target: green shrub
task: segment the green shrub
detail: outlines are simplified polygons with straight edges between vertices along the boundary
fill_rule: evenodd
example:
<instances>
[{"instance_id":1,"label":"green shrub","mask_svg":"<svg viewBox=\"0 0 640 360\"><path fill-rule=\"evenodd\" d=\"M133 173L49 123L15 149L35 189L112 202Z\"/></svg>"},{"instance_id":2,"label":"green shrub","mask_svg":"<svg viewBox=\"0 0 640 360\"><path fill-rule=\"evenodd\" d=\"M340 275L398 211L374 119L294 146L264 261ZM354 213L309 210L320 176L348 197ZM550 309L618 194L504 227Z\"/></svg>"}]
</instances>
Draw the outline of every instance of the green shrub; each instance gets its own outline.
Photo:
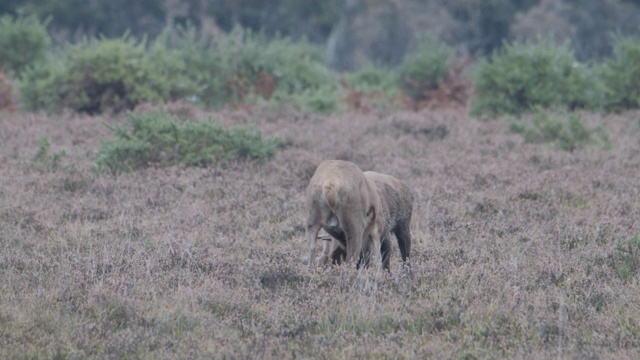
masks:
<instances>
[{"instance_id":1,"label":"green shrub","mask_svg":"<svg viewBox=\"0 0 640 360\"><path fill-rule=\"evenodd\" d=\"M71 47L67 54L65 74L61 80L62 95L61 97L62 105L81 112L98 113L105 111L120 111L126 109L131 109L140 102L149 101L160 101L168 99L169 89L168 81L150 59L146 52L144 42L137 44L135 40L125 35L118 39L104 39L84 41Z\"/></svg>"},{"instance_id":2,"label":"green shrub","mask_svg":"<svg viewBox=\"0 0 640 360\"><path fill-rule=\"evenodd\" d=\"M313 112L324 114L335 112L339 109L342 98L342 93L335 75L325 65L320 51L314 46L304 41L294 42L288 39L277 38L265 44L267 45L258 55L255 65L258 74L273 75L276 83L275 91L268 100L272 103L279 104L291 104L298 108L307 109ZM254 94L264 98L266 94Z\"/></svg>"},{"instance_id":3,"label":"green shrub","mask_svg":"<svg viewBox=\"0 0 640 360\"><path fill-rule=\"evenodd\" d=\"M321 92L328 88L337 88L338 84L335 75L325 66L322 54L318 48L303 40L295 42L285 38L276 38L267 43L264 49L260 50L254 64L259 73L269 73L275 75L277 82L277 88L276 93L285 98L293 94L307 93L313 96L315 92Z\"/></svg>"},{"instance_id":4,"label":"green shrub","mask_svg":"<svg viewBox=\"0 0 640 360\"><path fill-rule=\"evenodd\" d=\"M245 33L242 29L238 28L228 35L216 37L203 33L199 33L195 26L189 24L167 29L158 37L152 48L153 58L158 58L160 63L171 68L177 79L181 79L193 87L192 95L195 101L209 107L220 107L230 102L238 102L251 94L253 82L260 76L259 58L266 47L266 40L249 32Z\"/></svg>"},{"instance_id":5,"label":"green shrub","mask_svg":"<svg viewBox=\"0 0 640 360\"><path fill-rule=\"evenodd\" d=\"M538 107L532 115L530 123L520 120L513 120L510 125L510 131L523 135L525 142L534 143L553 143L560 149L566 151L572 151L583 146L600 142L605 147L609 146L608 138L604 129L598 129L595 136L594 131L585 126L580 117L580 112L572 112L570 113L546 111Z\"/></svg>"},{"instance_id":6,"label":"green shrub","mask_svg":"<svg viewBox=\"0 0 640 360\"><path fill-rule=\"evenodd\" d=\"M307 90L290 94L286 97L277 98L276 102L291 104L298 108L303 108L319 114L327 114L339 111L342 98L341 90L336 86L326 86L317 89Z\"/></svg>"},{"instance_id":7,"label":"green shrub","mask_svg":"<svg viewBox=\"0 0 640 360\"><path fill-rule=\"evenodd\" d=\"M346 102L350 109L357 111L367 111L371 109L386 110L396 110L400 105L398 95L399 91L396 72L392 70L367 64L354 72L345 74L343 82L347 89Z\"/></svg>"},{"instance_id":8,"label":"green shrub","mask_svg":"<svg viewBox=\"0 0 640 360\"><path fill-rule=\"evenodd\" d=\"M23 16L13 17L9 15L0 16L0 66L10 73L18 75L29 65L36 63L44 57L46 48L50 42L50 38L46 28L49 20L42 22L35 16Z\"/></svg>"},{"instance_id":9,"label":"green shrub","mask_svg":"<svg viewBox=\"0 0 640 360\"><path fill-rule=\"evenodd\" d=\"M39 110L51 111L60 107L60 100L62 93L60 88L61 80L65 73L65 65L63 56L59 54L50 53L45 56L44 60L38 62L37 66L29 66L23 71L18 83L20 104L23 109L32 111Z\"/></svg>"},{"instance_id":10,"label":"green shrub","mask_svg":"<svg viewBox=\"0 0 640 360\"><path fill-rule=\"evenodd\" d=\"M172 100L181 99L187 99L196 103L202 103L201 98L206 96L206 91L207 87L212 86L214 82L210 75L216 72L215 63L203 63L192 59L193 55L196 51L193 49L197 46L190 34L187 38L190 44L179 47L172 45L169 39L171 33L166 29L151 45L149 51L150 59L159 76L165 79L168 85L168 98ZM208 58L203 53L202 59Z\"/></svg>"},{"instance_id":11,"label":"green shrub","mask_svg":"<svg viewBox=\"0 0 640 360\"><path fill-rule=\"evenodd\" d=\"M415 50L407 55L399 67L399 84L401 89L408 95L415 100L419 100L423 99L427 91L435 89L445 80L450 68L450 61L453 55L452 49L445 44L438 42L434 37L426 36Z\"/></svg>"},{"instance_id":12,"label":"green shrub","mask_svg":"<svg viewBox=\"0 0 640 360\"><path fill-rule=\"evenodd\" d=\"M220 63L225 64L224 68L232 71L225 80L225 87L232 101L238 101L245 97L254 98L263 98L273 103L286 103L309 109L314 112L327 113L337 110L340 97L337 79L324 64L322 55L318 48L305 41L292 42L289 38L276 38L269 41L261 34L257 34L237 29L228 37L218 43L217 48ZM273 78L273 89L259 87L259 78Z\"/></svg>"},{"instance_id":13,"label":"green shrub","mask_svg":"<svg viewBox=\"0 0 640 360\"><path fill-rule=\"evenodd\" d=\"M167 72L157 66L146 51L144 42L136 44L136 41L126 35L118 39L109 39L85 40L66 49L61 61L54 56L49 57L49 61L34 67L27 72L22 80L22 99L26 108L51 110L67 108L92 114L108 111L119 111L132 108L143 101L161 101L169 99L171 86L167 77Z\"/></svg>"},{"instance_id":14,"label":"green shrub","mask_svg":"<svg viewBox=\"0 0 640 360\"><path fill-rule=\"evenodd\" d=\"M152 50L169 58L173 65L171 73L176 74L191 91L196 101L210 107L219 107L228 103L246 102L252 99L261 98L275 102L293 102L301 106L309 106L313 109L336 108L333 97L323 98L323 106L316 106L320 98L328 92L327 87L337 91L337 80L324 64L322 56L318 48L304 41L294 42L286 38L276 38L268 41L264 35L237 28L226 36L216 38L198 33L192 25L166 30L158 39ZM153 57L162 59L162 55Z\"/></svg>"},{"instance_id":15,"label":"green shrub","mask_svg":"<svg viewBox=\"0 0 640 360\"><path fill-rule=\"evenodd\" d=\"M366 93L379 92L388 94L395 93L397 88L395 83L397 80L393 71L385 68L376 67L370 64L367 64L356 71L345 75L345 81L351 86L358 90Z\"/></svg>"},{"instance_id":16,"label":"green shrub","mask_svg":"<svg viewBox=\"0 0 640 360\"><path fill-rule=\"evenodd\" d=\"M64 108L90 113L131 109L141 102L186 99L208 107L220 107L230 103L238 103L262 99L276 103L289 103L320 112L331 112L338 108L340 96L337 79L324 64L322 55L318 48L305 41L293 42L289 39L277 37L269 42L265 36L237 28L228 35L216 37L198 32L193 25L167 29L146 50L144 41L138 43L126 35L118 39L85 40L64 50L62 55L49 54L41 63L26 70L20 81L21 105L28 110L53 110Z\"/></svg>"},{"instance_id":17,"label":"green shrub","mask_svg":"<svg viewBox=\"0 0 640 360\"><path fill-rule=\"evenodd\" d=\"M560 46L544 40L540 40L536 43L506 43L502 50L492 55L490 61L483 60L478 65L474 83L476 96L472 103L471 114L478 115L522 114L537 106L545 107L596 108L599 103L599 87L595 76L587 67L578 63L567 46Z\"/></svg>"},{"instance_id":18,"label":"green shrub","mask_svg":"<svg viewBox=\"0 0 640 360\"><path fill-rule=\"evenodd\" d=\"M188 25L165 29L151 47L151 52L158 65L169 73L170 83L175 84L183 84L175 87L174 97L179 97L180 93L184 96L199 104L209 107L220 107L229 101L230 97L225 89L225 85L233 72L220 58L215 39L205 34L199 34L194 25Z\"/></svg>"},{"instance_id":19,"label":"green shrub","mask_svg":"<svg viewBox=\"0 0 640 360\"><path fill-rule=\"evenodd\" d=\"M81 112L94 113L131 109L141 102L186 99L208 107L219 107L226 104L253 101L266 101L291 104L320 112L331 112L339 108L340 89L336 78L325 65L319 49L305 41L295 42L278 37L268 42L264 35L236 29L229 35L218 37L199 34L193 26L188 26L165 30L147 50L144 42L138 43L126 35L118 39L87 40L67 48L61 55L49 54L43 62L26 70L20 81L20 93L23 107L30 110L52 110L68 108Z\"/></svg>"},{"instance_id":20,"label":"green shrub","mask_svg":"<svg viewBox=\"0 0 640 360\"><path fill-rule=\"evenodd\" d=\"M190 166L208 166L214 164L223 164L231 159L263 160L271 158L281 142L278 138L264 139L261 133L252 128L226 128L215 122L210 121L188 122L181 123L176 117L165 113L129 114L127 126L113 128L115 139L103 141L96 158L97 170L116 174L145 168L149 166L169 166L181 163Z\"/></svg>"},{"instance_id":21,"label":"green shrub","mask_svg":"<svg viewBox=\"0 0 640 360\"><path fill-rule=\"evenodd\" d=\"M624 37L617 35L614 39L614 57L607 60L600 69L600 71L604 86L604 103L605 109L613 111L619 111L627 109L635 109L640 107L640 37Z\"/></svg>"}]
</instances>

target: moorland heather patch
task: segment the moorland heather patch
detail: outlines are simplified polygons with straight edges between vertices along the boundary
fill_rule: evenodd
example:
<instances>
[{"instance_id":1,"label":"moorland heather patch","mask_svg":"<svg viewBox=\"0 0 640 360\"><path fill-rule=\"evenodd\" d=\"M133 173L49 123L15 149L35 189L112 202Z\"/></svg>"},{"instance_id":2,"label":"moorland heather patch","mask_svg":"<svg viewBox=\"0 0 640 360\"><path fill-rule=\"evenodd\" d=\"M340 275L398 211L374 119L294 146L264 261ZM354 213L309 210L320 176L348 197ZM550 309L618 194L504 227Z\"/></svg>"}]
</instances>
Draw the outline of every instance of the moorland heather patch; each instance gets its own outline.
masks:
<instances>
[{"instance_id":1,"label":"moorland heather patch","mask_svg":"<svg viewBox=\"0 0 640 360\"><path fill-rule=\"evenodd\" d=\"M602 116L584 112L581 117L589 128L601 127L607 132L611 147L585 146L569 152L549 144L525 142L521 136L509 131L509 119L479 121L457 110L323 116L293 110L244 108L211 114L224 125L252 125L264 133L285 138L285 145L268 163L232 162L222 167L153 167L116 176L92 171L101 141L111 136L107 125L124 120L80 115L0 114L0 358L373 358L637 358L640 354L640 170L640 125L638 112ZM304 190L318 162L331 157L353 161L365 170L389 173L406 182L415 192L411 275L401 271L397 247L392 254L392 275L359 272L346 266L310 272L297 259L306 253L304 239ZM43 136L49 141L48 156L33 160ZM45 163L59 153L55 168ZM178 113L188 117L198 111L187 109Z\"/></svg>"}]
</instances>

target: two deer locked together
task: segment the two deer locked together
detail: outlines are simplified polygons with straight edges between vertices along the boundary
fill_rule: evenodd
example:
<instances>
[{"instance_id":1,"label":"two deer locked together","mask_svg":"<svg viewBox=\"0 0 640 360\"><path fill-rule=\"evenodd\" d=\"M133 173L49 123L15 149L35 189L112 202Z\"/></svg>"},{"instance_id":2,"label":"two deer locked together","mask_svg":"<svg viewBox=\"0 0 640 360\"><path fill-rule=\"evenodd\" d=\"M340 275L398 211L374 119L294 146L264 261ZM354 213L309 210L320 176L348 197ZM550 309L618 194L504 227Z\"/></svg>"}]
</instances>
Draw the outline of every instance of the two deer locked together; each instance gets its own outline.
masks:
<instances>
[{"instance_id":1,"label":"two deer locked together","mask_svg":"<svg viewBox=\"0 0 640 360\"><path fill-rule=\"evenodd\" d=\"M356 262L356 266L380 263L384 269L389 271L389 265L391 248L390 237L392 232L396 236L403 263L408 264L411 246L410 222L412 213L413 195L407 186L392 176L369 171L363 173L354 163L338 160L326 160L319 165L309 183L306 195L308 214L306 229L306 237L309 248L307 261L310 268L330 262L337 264L344 262L351 263ZM336 242L324 241L322 253L316 260L316 246L318 234L321 229L325 230Z\"/></svg>"}]
</instances>

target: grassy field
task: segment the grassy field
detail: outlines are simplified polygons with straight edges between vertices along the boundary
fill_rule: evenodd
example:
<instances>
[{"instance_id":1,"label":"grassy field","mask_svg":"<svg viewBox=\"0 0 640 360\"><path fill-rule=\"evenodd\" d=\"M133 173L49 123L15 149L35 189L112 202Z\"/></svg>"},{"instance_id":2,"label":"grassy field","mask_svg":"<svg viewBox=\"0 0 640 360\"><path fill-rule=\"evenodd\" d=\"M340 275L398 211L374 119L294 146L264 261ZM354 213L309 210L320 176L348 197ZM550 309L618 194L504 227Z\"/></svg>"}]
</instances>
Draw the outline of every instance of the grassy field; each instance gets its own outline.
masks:
<instances>
[{"instance_id":1,"label":"grassy field","mask_svg":"<svg viewBox=\"0 0 640 360\"><path fill-rule=\"evenodd\" d=\"M106 126L123 118L0 113L0 359L28 359L141 358L145 359L278 358L350 359L357 358L486 358L581 359L640 358L640 112L615 115L582 114L590 128L602 126L608 133L612 148L589 146L568 153L550 145L524 143L521 136L510 132L508 118L480 122L457 110L428 111L385 114L320 116L289 110L249 108L208 114L226 124L253 124L266 134L284 137L287 145L268 164L236 163L223 168L153 168L116 177L91 171L100 141L111 134ZM405 181L414 191L412 274L402 273L395 239L391 275L337 266L311 273L297 260L305 254L303 192L318 162L330 157L353 161L365 170L389 173ZM171 110L182 116L207 116L179 105ZM46 135L51 148L43 152L42 137Z\"/></svg>"}]
</instances>

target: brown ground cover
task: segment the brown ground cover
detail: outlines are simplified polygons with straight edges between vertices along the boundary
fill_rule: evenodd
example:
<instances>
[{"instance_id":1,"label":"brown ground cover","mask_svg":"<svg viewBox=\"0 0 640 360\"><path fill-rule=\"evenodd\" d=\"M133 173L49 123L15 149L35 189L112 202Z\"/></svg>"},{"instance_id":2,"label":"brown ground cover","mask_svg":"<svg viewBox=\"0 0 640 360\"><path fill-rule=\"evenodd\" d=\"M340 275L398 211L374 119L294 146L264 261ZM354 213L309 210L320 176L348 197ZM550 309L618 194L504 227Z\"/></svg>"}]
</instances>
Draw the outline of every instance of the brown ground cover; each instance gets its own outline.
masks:
<instances>
[{"instance_id":1,"label":"brown ground cover","mask_svg":"<svg viewBox=\"0 0 640 360\"><path fill-rule=\"evenodd\" d=\"M640 235L640 114L612 115L583 114L588 126L604 126L614 146L608 150L592 146L566 153L548 145L523 143L521 136L509 132L507 118L481 122L460 111L448 110L322 117L296 111L248 108L211 114L225 124L253 124L267 134L284 136L287 144L268 164L238 163L222 168L165 168L144 170L115 177L91 172L96 151L110 131L102 125L119 119L73 115L0 114L0 358L154 358L594 358L638 358L640 354L640 300L637 247L616 245ZM408 183L416 193L413 223L412 274L400 272L399 253L394 247L391 276L341 267L310 273L297 259L305 254L303 192L318 162L329 158L347 159L364 169L392 174ZM67 151L57 172L32 160L42 136L48 136L52 152Z\"/></svg>"}]
</instances>

